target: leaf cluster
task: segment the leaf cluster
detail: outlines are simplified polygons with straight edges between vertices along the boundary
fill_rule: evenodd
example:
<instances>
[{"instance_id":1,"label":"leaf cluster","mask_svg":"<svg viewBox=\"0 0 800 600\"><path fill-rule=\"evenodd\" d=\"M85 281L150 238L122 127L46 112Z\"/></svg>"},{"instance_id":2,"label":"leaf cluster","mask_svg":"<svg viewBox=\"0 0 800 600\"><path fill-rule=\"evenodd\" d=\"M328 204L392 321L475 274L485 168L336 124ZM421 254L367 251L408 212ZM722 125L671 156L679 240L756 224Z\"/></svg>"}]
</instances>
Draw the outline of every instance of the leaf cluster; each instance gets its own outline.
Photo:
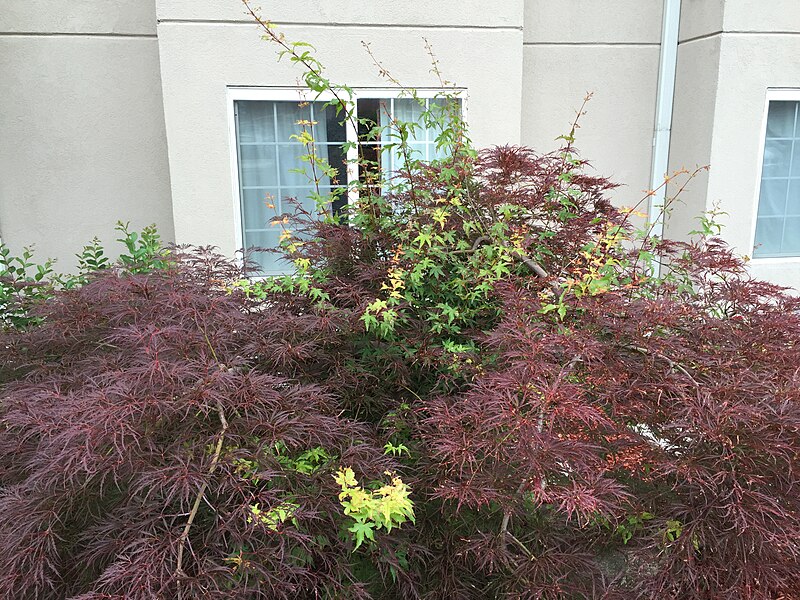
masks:
<instances>
[{"instance_id":1,"label":"leaf cluster","mask_svg":"<svg viewBox=\"0 0 800 600\"><path fill-rule=\"evenodd\" d=\"M32 313L37 305L48 300L60 289L72 289L87 283L92 275L110 267L112 263L99 239L95 237L77 253L77 272L68 274L56 273L54 259L36 262L33 247L25 247L20 255L16 255L4 244L0 243L0 327L21 329L40 322ZM169 251L162 241L155 225L146 226L141 232L132 231L129 224L119 221L115 229L124 237L117 239L130 254L121 253L115 263L124 272L137 273L166 268L169 262Z\"/></svg>"},{"instance_id":2,"label":"leaf cluster","mask_svg":"<svg viewBox=\"0 0 800 600\"><path fill-rule=\"evenodd\" d=\"M398 476L393 476L390 484L378 486L374 489L365 489L359 483L350 467L340 469L334 476L335 481L341 488L339 499L346 515L350 516L354 522L347 530L353 534L356 550L366 541L375 542L375 531L383 529L388 533L394 528L398 527L407 521L415 522L413 503L409 498L410 490Z\"/></svg>"},{"instance_id":3,"label":"leaf cluster","mask_svg":"<svg viewBox=\"0 0 800 600\"><path fill-rule=\"evenodd\" d=\"M612 183L586 173L586 166L568 140L560 151L544 155L519 147L499 147L417 166L381 196L364 194L342 219L298 219L308 237L290 250L289 259L302 266L292 275L252 286L276 308L312 316L330 327L331 336L305 338L315 359L336 347L323 377L336 391L345 412L380 429L394 447L405 446L409 487L426 501L416 503L415 537L432 558L408 566L424 583L414 592L424 597L639 598L795 598L800 528L796 470L800 441L797 372L800 328L797 299L775 286L751 279L743 262L718 237L712 214L692 242L662 241L630 226L630 210L618 210L607 199Z\"/></svg>"}]
</instances>

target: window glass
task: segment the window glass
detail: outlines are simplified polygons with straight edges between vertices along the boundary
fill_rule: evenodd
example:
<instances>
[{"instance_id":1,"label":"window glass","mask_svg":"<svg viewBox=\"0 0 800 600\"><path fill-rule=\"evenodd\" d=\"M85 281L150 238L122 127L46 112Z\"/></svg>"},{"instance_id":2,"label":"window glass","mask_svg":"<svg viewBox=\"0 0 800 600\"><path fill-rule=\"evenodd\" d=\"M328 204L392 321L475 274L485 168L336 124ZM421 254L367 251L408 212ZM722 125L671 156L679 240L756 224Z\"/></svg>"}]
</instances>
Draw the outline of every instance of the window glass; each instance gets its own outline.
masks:
<instances>
[{"instance_id":1,"label":"window glass","mask_svg":"<svg viewBox=\"0 0 800 600\"><path fill-rule=\"evenodd\" d=\"M771 101L768 108L767 123L755 240L754 257L777 257L800 256L800 181L800 125L798 117L800 101Z\"/></svg>"},{"instance_id":2,"label":"window glass","mask_svg":"<svg viewBox=\"0 0 800 600\"><path fill-rule=\"evenodd\" d=\"M448 102L457 101L460 111L460 101L441 98L431 99L403 97L405 98L359 99L357 103L357 110L360 121L359 135L364 147L365 158L375 164L374 170L366 169L366 173L362 173L362 182L371 174L376 179L375 169L381 169L387 178L391 178L403 168L407 159L430 161L444 157L446 153L445 148L436 148L436 141L441 129L432 122L426 123L423 117L425 112L434 117L441 115ZM417 126L409 129L409 153L406 157L401 150L381 151L381 146L385 144L395 144L400 140L396 139L396 128L392 126L394 121L401 123L413 123ZM376 125L380 131L377 136L369 131Z\"/></svg>"},{"instance_id":3,"label":"window glass","mask_svg":"<svg viewBox=\"0 0 800 600\"><path fill-rule=\"evenodd\" d=\"M242 100L235 103L236 138L244 248L275 249L286 226L281 216L294 212L297 203L310 212L315 209L314 202L308 198L315 190L309 163L301 158L307 155L307 149L295 137L310 126L317 155L339 171L336 178L319 177L320 194L329 193L334 187L347 184L346 157L341 146L347 139L346 129L335 109L320 102ZM429 130L421 121L426 109L442 107L446 101L440 99L380 98L376 99L359 99L356 106L359 119L358 133L366 159L374 163L373 168L361 168L362 181L367 179L371 171L375 182L380 180L379 174L390 176L404 166L404 157L398 152L382 151L382 145L397 142L386 131L371 138L370 129L388 126L392 119L419 124L410 137L413 157L428 161L443 156L443 150L436 150L437 131ZM258 250L250 253L249 260L257 262L262 274L281 274L288 268L278 253Z\"/></svg>"},{"instance_id":4,"label":"window glass","mask_svg":"<svg viewBox=\"0 0 800 600\"><path fill-rule=\"evenodd\" d=\"M345 140L345 128L333 109L325 106L323 102L273 101L235 101L235 113L243 240L245 248L277 248L281 234L286 226L280 217L285 214L294 212L296 202L306 210L314 210L314 202L308 198L315 190L309 165L300 158L308 153L303 144L293 137L302 133L304 125L312 128L316 153L344 174L345 168L341 145ZM264 274L277 274L287 270L276 252L251 252L250 259L256 262ZM343 174L341 182L333 182L326 176L320 177L320 191L326 194L335 183L345 183Z\"/></svg>"}]
</instances>

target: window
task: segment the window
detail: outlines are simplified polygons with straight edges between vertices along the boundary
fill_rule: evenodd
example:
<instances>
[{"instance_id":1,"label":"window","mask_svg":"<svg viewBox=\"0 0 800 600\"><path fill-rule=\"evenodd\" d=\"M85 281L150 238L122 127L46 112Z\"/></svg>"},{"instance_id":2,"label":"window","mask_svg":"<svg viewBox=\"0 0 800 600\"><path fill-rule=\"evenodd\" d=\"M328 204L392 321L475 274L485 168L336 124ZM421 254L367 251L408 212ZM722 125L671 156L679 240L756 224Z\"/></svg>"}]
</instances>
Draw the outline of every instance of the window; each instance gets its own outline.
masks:
<instances>
[{"instance_id":1,"label":"window","mask_svg":"<svg viewBox=\"0 0 800 600\"><path fill-rule=\"evenodd\" d=\"M333 109L325 108L323 102L299 103L295 101L245 101L235 101L235 114L239 194L243 247L277 248L283 227L272 223L278 215L293 212L292 200L300 202L305 209L311 210L315 207L308 197L316 188L306 173L297 172L308 165L300 160L306 153L305 146L290 136L299 134L302 130L301 121L311 122L312 135L316 142L316 152L336 168L345 165L341 145L345 140L345 127L338 122ZM276 253L258 252L251 256L266 274L278 273L283 268ZM329 192L337 183L324 176L320 182L320 193Z\"/></svg>"},{"instance_id":2,"label":"window","mask_svg":"<svg viewBox=\"0 0 800 600\"><path fill-rule=\"evenodd\" d=\"M341 123L342 116L322 101L307 102L299 101L297 92L272 92L264 90L237 90L232 95L236 158L235 176L238 186L238 214L242 248L277 248L283 229L280 224L273 224L277 216L294 211L293 202L299 202L305 210L314 211L314 201L308 198L316 188L308 174L309 164L301 158L307 153L302 143L292 137L301 133L304 122L310 125L316 153L339 171L338 179L333 180L323 176L319 181L320 194L326 194L338 186L344 186L358 177L357 169L346 164L357 157L354 149L346 157L341 145L359 136L370 160L375 161L386 174L394 173L402 167L403 159L398 152L379 151L386 140L365 138L369 128L360 124L358 133L348 124ZM385 92L383 97L359 97L356 103L357 116L385 127L393 117L399 121L420 123L423 112L433 104L443 104L446 100L434 97L422 99L386 97ZM413 134L409 145L417 158L429 161L442 156L435 143L438 132L420 125ZM250 257L266 276L286 272L286 265L275 252L254 252ZM348 201L343 193L341 203Z\"/></svg>"},{"instance_id":3,"label":"window","mask_svg":"<svg viewBox=\"0 0 800 600\"><path fill-rule=\"evenodd\" d=\"M800 256L800 101L785 99L785 94L776 93L768 102L768 108L755 237L754 257L759 258Z\"/></svg>"}]
</instances>

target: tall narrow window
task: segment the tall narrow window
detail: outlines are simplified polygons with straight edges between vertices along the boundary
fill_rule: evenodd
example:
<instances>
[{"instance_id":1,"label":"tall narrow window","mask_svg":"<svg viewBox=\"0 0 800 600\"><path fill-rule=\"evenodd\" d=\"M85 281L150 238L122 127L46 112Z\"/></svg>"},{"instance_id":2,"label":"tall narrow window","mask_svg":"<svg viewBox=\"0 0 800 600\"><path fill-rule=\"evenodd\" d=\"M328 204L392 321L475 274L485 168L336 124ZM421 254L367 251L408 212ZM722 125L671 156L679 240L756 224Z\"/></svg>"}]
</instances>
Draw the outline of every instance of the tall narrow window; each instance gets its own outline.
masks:
<instances>
[{"instance_id":1,"label":"tall narrow window","mask_svg":"<svg viewBox=\"0 0 800 600\"><path fill-rule=\"evenodd\" d=\"M754 258L800 256L800 101L773 100L769 102L755 239Z\"/></svg>"},{"instance_id":2,"label":"tall narrow window","mask_svg":"<svg viewBox=\"0 0 800 600\"><path fill-rule=\"evenodd\" d=\"M366 158L387 176L397 173L409 158L429 161L442 156L444 152L436 147L437 127L431 122L427 127L423 120L423 113L430 108L444 110L446 100L439 98L424 99L404 98L359 98L356 103L359 131L351 131L342 122L342 116L323 102L299 102L295 100L234 100L234 112L242 239L244 248L277 248L284 227L277 217L294 211L293 201L309 211L315 210L314 202L308 198L316 189L315 178L319 180L319 192L325 195L335 187L347 185L348 170L342 144L358 136L367 154ZM311 129L316 154L338 170L338 179L334 180L311 171L305 146L294 137L301 134L304 127ZM385 129L393 120L417 124L409 134L410 157L403 156L399 151L381 151L385 145L398 142ZM284 273L288 267L275 252L252 252L249 259L257 262L263 275ZM362 182L369 173L361 172Z\"/></svg>"}]
</instances>

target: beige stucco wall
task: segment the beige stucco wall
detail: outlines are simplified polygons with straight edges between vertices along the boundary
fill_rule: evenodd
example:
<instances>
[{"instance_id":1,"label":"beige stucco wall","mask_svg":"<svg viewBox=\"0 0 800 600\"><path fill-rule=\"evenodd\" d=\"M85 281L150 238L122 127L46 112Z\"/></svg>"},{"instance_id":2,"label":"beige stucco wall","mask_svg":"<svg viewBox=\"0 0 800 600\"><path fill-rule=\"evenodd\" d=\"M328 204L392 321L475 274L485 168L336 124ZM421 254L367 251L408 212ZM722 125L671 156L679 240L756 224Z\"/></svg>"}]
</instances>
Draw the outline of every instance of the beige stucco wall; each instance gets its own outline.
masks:
<instances>
[{"instance_id":1,"label":"beige stucco wall","mask_svg":"<svg viewBox=\"0 0 800 600\"><path fill-rule=\"evenodd\" d=\"M681 0L681 14L679 38L681 43L703 37L708 37L722 30L725 4L727 0Z\"/></svg>"},{"instance_id":2,"label":"beige stucco wall","mask_svg":"<svg viewBox=\"0 0 800 600\"><path fill-rule=\"evenodd\" d=\"M685 0L679 56L674 121L670 159L673 168L703 164L711 165L709 173L697 179L682 196L685 204L676 210L667 224L667 235L681 237L696 224L695 216L717 204L727 215L720 218L724 225L723 236L740 255L751 255L758 202L759 175L766 95L769 88L800 88L800 3L793 0L773 0L766 2L751 0L713 0L705 4L698 0ZM755 259L750 264L754 276L800 289L800 258L794 259Z\"/></svg>"},{"instance_id":3,"label":"beige stucco wall","mask_svg":"<svg viewBox=\"0 0 800 600\"><path fill-rule=\"evenodd\" d=\"M475 28L520 27L521 0L441 0L434 4L425 0L406 0L402 2L354 2L347 0L277 0L269 2L250 1L253 7L261 8L261 16L276 23L297 25L318 24L349 27L361 25L397 27L420 26L431 28L464 27ZM159 21L212 21L228 24L239 22L247 24L251 22L251 18L240 0L157 0Z\"/></svg>"},{"instance_id":4,"label":"beige stucco wall","mask_svg":"<svg viewBox=\"0 0 800 600\"><path fill-rule=\"evenodd\" d=\"M712 137L714 133L719 77L720 40L718 36L706 37L693 32L691 37L679 41L670 149L670 173L684 169L690 172L710 164ZM679 175L668 188L668 194L672 199L680 187L686 185L677 200L673 200L671 211L665 221L664 233L667 238L686 239L689 232L697 228L697 217L705 211L707 206L707 194L710 172L701 170L696 177L687 183L687 175ZM684 11L681 27L681 32L687 15Z\"/></svg>"},{"instance_id":5,"label":"beige stucco wall","mask_svg":"<svg viewBox=\"0 0 800 600\"><path fill-rule=\"evenodd\" d=\"M660 42L662 2L655 0L603 0L526 0L523 58L522 142L540 151L550 151L558 148L557 136L567 133L584 96L591 91L594 95L586 108L587 114L581 118L576 143L584 158L589 160L599 174L609 176L623 187L613 192L614 200L621 205L630 205L638 201L649 186Z\"/></svg>"},{"instance_id":6,"label":"beige stucco wall","mask_svg":"<svg viewBox=\"0 0 800 600\"><path fill-rule=\"evenodd\" d=\"M275 13L265 13L289 39L313 43L332 80L355 87L389 87L361 46L362 40L371 43L373 51L398 80L411 87L438 86L425 51L423 36L431 42L445 77L467 90L466 108L474 139L479 146L520 141L522 8L520 0L487 2L450 0L437 2L434 11L428 2L384 3L358 3L306 0L294 3L275 3ZM229 86L296 86L300 72L287 61L276 62L276 47L260 39L260 31L243 13L239 3L231 0L160 0L158 4L158 33L171 173L175 229L177 241L215 244L228 254L236 249L235 213L236 196L231 179L231 148L226 91Z\"/></svg>"},{"instance_id":7,"label":"beige stucco wall","mask_svg":"<svg viewBox=\"0 0 800 600\"><path fill-rule=\"evenodd\" d=\"M17 252L23 245L35 244L38 256L57 258L59 270L69 270L74 263L74 254L95 235L113 246L115 221L130 220L135 228L155 221L166 240L174 237L169 196L169 181L153 0L3 0L0 12L0 214L0 237Z\"/></svg>"},{"instance_id":8,"label":"beige stucco wall","mask_svg":"<svg viewBox=\"0 0 800 600\"><path fill-rule=\"evenodd\" d=\"M767 88L800 88L800 35L746 33L736 34L722 35L721 44L720 71L715 124L710 163L711 167L707 197L709 202L718 201L722 210L729 214L724 220L726 239L742 254L752 255L759 186L758 173L762 158L761 141ZM792 259L754 259L751 263L751 272L756 276L800 289L800 257Z\"/></svg>"},{"instance_id":9,"label":"beige stucco wall","mask_svg":"<svg viewBox=\"0 0 800 600\"><path fill-rule=\"evenodd\" d=\"M80 246L94 235L113 241L116 219L131 220L136 228L155 221L167 239L217 245L228 254L235 250L236 193L232 184L227 88L231 86L290 87L298 83L299 72L287 62L276 63L276 48L263 41L239 0L3 0L0 28L0 237L15 249L35 243L41 256L58 257L66 270ZM431 41L446 77L467 90L466 109L477 145L521 142L544 152L557 148L556 136L566 132L587 90L595 93L577 135L577 145L597 171L624 185L613 194L617 204L634 204L649 185L662 9L662 0L446 0L439 2L371 3L322 0L262 3L289 38L313 42L332 79L357 87L388 87L360 45L366 40L395 77L412 87L437 86L421 38ZM766 89L773 87L800 88L800 2L794 0L683 0L670 162L671 169L711 164L711 170L691 183L666 224L666 235L683 239L696 223L695 217L716 203L727 213L725 236L741 254L751 254ZM753 274L800 288L800 260L771 259L752 262Z\"/></svg>"},{"instance_id":10,"label":"beige stucco wall","mask_svg":"<svg viewBox=\"0 0 800 600\"><path fill-rule=\"evenodd\" d=\"M724 14L724 31L731 32L783 33L788 32L800 33L800 3L795 0L726 0Z\"/></svg>"}]
</instances>

